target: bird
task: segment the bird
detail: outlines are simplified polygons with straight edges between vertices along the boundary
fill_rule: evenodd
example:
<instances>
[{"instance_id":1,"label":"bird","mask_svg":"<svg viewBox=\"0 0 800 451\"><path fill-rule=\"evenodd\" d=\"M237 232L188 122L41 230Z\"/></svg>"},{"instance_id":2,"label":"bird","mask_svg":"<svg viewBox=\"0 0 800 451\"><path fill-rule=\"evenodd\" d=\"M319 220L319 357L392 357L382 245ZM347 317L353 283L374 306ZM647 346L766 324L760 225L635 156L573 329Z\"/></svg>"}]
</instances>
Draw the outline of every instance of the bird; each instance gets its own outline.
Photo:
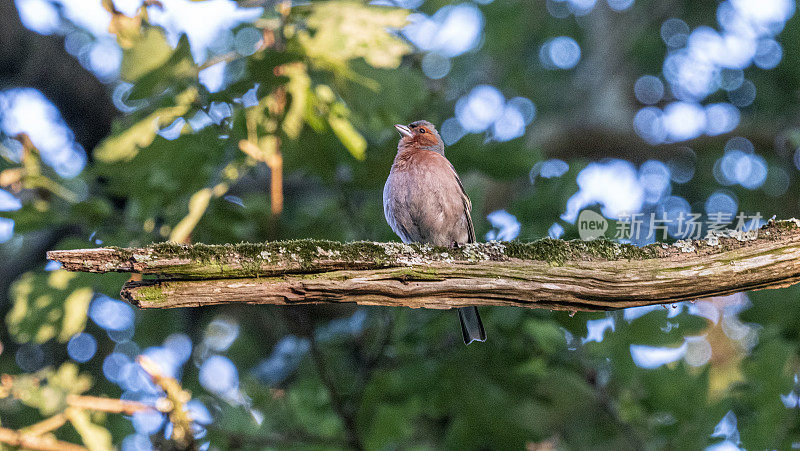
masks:
<instances>
[{"instance_id":1,"label":"bird","mask_svg":"<svg viewBox=\"0 0 800 451\"><path fill-rule=\"evenodd\" d=\"M425 243L447 247L455 247L476 241L471 215L471 202L456 171L444 154L444 144L434 125L427 121L421 120L405 125L394 125L401 136L398 145L398 150L383 190L383 202L385 218L392 229L404 243ZM476 306L458 308L464 343L468 345L474 341L486 341L486 334Z\"/></svg>"}]
</instances>

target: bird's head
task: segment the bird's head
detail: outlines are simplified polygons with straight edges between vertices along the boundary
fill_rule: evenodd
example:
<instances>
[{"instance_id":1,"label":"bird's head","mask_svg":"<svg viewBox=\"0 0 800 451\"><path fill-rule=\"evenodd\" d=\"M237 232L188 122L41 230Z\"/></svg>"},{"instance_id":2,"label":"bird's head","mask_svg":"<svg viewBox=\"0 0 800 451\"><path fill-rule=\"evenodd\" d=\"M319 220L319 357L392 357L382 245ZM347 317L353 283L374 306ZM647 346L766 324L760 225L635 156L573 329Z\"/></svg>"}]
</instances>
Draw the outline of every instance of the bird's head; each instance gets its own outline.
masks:
<instances>
[{"instance_id":1,"label":"bird's head","mask_svg":"<svg viewBox=\"0 0 800 451\"><path fill-rule=\"evenodd\" d=\"M408 125L395 125L395 127L401 135L401 138L398 145L399 150L414 148L424 150L430 150L444 155L444 144L439 134L432 123L422 120L413 122Z\"/></svg>"}]
</instances>

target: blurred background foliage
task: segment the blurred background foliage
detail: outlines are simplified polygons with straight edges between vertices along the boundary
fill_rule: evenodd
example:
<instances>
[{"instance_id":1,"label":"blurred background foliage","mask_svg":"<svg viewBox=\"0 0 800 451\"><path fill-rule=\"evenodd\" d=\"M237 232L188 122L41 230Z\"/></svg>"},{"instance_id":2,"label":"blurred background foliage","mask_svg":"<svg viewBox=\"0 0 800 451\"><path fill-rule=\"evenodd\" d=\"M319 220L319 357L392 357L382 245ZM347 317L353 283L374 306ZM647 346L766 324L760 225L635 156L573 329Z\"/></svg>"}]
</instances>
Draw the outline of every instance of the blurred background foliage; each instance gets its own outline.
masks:
<instances>
[{"instance_id":1,"label":"blurred background foliage","mask_svg":"<svg viewBox=\"0 0 800 451\"><path fill-rule=\"evenodd\" d=\"M425 119L437 124L472 201L476 231L485 239L577 238L577 213L590 207L612 220L633 212L673 219L683 214L798 217L800 25L794 0L515 0L235 1L221 0L10 0L0 3L0 244L0 372L13 374L19 397L0 389L0 426L18 430L57 413L71 392L155 403L163 394L134 360L142 353L194 394L187 404L199 448L294 448L763 449L800 447L800 316L797 287L603 314L575 314L505 308L483 310L489 341L464 348L454 316L435 311L346 307L341 308L226 306L168 311L135 311L116 297L127 276L68 274L43 259L46 249L138 245L161 241L219 243L312 237L336 240L396 240L383 218L381 190L397 148L393 124ZM147 411L130 416L81 414L54 435L93 448L148 449L166 444L174 429L162 413ZM671 240L686 236L670 227Z\"/></svg>"}]
</instances>

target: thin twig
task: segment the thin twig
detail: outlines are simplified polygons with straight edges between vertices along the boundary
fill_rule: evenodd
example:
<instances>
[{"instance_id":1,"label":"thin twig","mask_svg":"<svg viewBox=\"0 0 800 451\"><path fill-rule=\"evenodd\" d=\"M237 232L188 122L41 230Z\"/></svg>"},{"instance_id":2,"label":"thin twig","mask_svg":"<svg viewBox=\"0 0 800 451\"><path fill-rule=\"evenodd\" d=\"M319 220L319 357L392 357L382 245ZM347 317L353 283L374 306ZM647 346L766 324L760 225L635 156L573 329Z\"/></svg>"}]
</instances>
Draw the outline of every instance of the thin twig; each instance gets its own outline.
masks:
<instances>
[{"instance_id":1,"label":"thin twig","mask_svg":"<svg viewBox=\"0 0 800 451\"><path fill-rule=\"evenodd\" d=\"M86 410L99 411L109 413L131 415L134 413L144 410L154 409L154 407L141 402L124 400L114 398L69 394L65 400L67 406ZM0 398L11 396L17 397L13 389L14 383L14 377L10 375L4 374L0 377Z\"/></svg>"},{"instance_id":2,"label":"thin twig","mask_svg":"<svg viewBox=\"0 0 800 451\"><path fill-rule=\"evenodd\" d=\"M82 409L89 410L99 411L118 414L131 415L139 411L156 409L155 407L139 402L110 398L91 396L82 396L73 394L67 396L66 401L69 406Z\"/></svg>"},{"instance_id":3,"label":"thin twig","mask_svg":"<svg viewBox=\"0 0 800 451\"><path fill-rule=\"evenodd\" d=\"M364 380L363 383L365 385L371 377L372 373L378 368L386 353L386 349L394 340L394 326L395 316L389 314L383 329L383 336L376 350L366 359L362 376Z\"/></svg>"},{"instance_id":4,"label":"thin twig","mask_svg":"<svg viewBox=\"0 0 800 451\"><path fill-rule=\"evenodd\" d=\"M39 436L57 429L64 425L68 419L66 415L62 412L25 428L23 433L27 434Z\"/></svg>"},{"instance_id":5,"label":"thin twig","mask_svg":"<svg viewBox=\"0 0 800 451\"><path fill-rule=\"evenodd\" d=\"M233 51L218 55L216 55L211 57L198 67L198 71L201 71L217 64L225 62L226 63L234 61L242 57L238 52Z\"/></svg>"},{"instance_id":6,"label":"thin twig","mask_svg":"<svg viewBox=\"0 0 800 451\"><path fill-rule=\"evenodd\" d=\"M343 424L348 444L351 448L358 450L365 450L364 446L359 436L357 422L354 413L345 404L345 400L339 391L335 383L329 374L325 359L318 345L313 333L310 335L310 352L321 380L329 393L332 407L339 417Z\"/></svg>"},{"instance_id":7,"label":"thin twig","mask_svg":"<svg viewBox=\"0 0 800 451\"><path fill-rule=\"evenodd\" d=\"M40 451L88 451L85 447L68 442L58 440L50 436L41 436L18 431L8 428L0 427L0 443L4 443L11 446Z\"/></svg>"},{"instance_id":8,"label":"thin twig","mask_svg":"<svg viewBox=\"0 0 800 451\"><path fill-rule=\"evenodd\" d=\"M162 388L166 395L166 400L169 405L166 410L169 415L169 419L173 426L172 439L185 450L197 450L197 445L194 439L192 428L192 419L185 405L191 398L191 394L183 388L177 380L163 374L159 366L153 360L141 354L137 359L137 362L152 379L155 384Z\"/></svg>"}]
</instances>

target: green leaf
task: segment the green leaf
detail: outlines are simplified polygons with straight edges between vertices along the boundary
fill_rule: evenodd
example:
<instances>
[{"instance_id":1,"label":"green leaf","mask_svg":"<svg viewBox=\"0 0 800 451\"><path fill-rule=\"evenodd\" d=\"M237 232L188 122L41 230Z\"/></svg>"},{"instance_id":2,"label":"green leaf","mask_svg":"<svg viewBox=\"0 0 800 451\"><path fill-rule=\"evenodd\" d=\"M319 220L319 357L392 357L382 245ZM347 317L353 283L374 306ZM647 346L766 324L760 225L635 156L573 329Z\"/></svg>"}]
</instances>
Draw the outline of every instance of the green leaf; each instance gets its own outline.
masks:
<instances>
[{"instance_id":1,"label":"green leaf","mask_svg":"<svg viewBox=\"0 0 800 451\"><path fill-rule=\"evenodd\" d=\"M89 390L92 385L92 380L90 376L84 374L80 374L78 368L77 364L70 362L65 362L54 372L47 372L47 377L48 385L62 390L66 393L71 394L80 394Z\"/></svg>"},{"instance_id":2,"label":"green leaf","mask_svg":"<svg viewBox=\"0 0 800 451\"><path fill-rule=\"evenodd\" d=\"M173 50L168 43L162 30L154 27L148 27L143 32L140 38L130 48L126 48L123 52L123 57L120 68L120 76L124 81L134 82L141 76L162 66L170 57L173 52Z\"/></svg>"},{"instance_id":3,"label":"green leaf","mask_svg":"<svg viewBox=\"0 0 800 451\"><path fill-rule=\"evenodd\" d=\"M170 124L177 118L187 113L198 96L198 91L196 87L191 87L174 97L172 104L158 108L137 121L126 128L117 127L117 130L99 144L95 149L95 158L104 163L112 163L120 161L130 161L137 155L139 150L150 145L156 136L160 128Z\"/></svg>"},{"instance_id":4,"label":"green leaf","mask_svg":"<svg viewBox=\"0 0 800 451\"><path fill-rule=\"evenodd\" d=\"M367 146L365 138L356 130L347 118L334 114L328 116L328 121L332 129L338 138L347 149L353 157L359 160L364 160Z\"/></svg>"},{"instance_id":5,"label":"green leaf","mask_svg":"<svg viewBox=\"0 0 800 451\"><path fill-rule=\"evenodd\" d=\"M108 29L109 32L116 35L118 44L123 48L130 48L142 37L142 22L143 14L137 14L133 17L128 16L117 11L116 10L111 0L104 0L103 5L111 14L111 18Z\"/></svg>"},{"instance_id":6,"label":"green leaf","mask_svg":"<svg viewBox=\"0 0 800 451\"><path fill-rule=\"evenodd\" d=\"M364 89L363 85L356 81L336 84L336 93L346 104L354 116L358 118L359 129L372 131L379 134L387 131L387 124L400 123L408 123L414 120L421 119L436 120L435 113L424 110L419 110L419 106L431 101L432 92L426 87L424 79L416 68L406 65L391 70L374 68L361 61L354 61L351 65L352 70L364 78L372 80L376 83L377 89ZM419 116L420 111L425 111L427 117Z\"/></svg>"},{"instance_id":7,"label":"green leaf","mask_svg":"<svg viewBox=\"0 0 800 451\"><path fill-rule=\"evenodd\" d=\"M57 270L46 274L29 272L24 274L12 285L11 294L13 305L5 320L10 334L19 342L31 342L42 343L56 337L61 342L67 341L74 334L82 331L85 327L87 310L93 295L93 289L83 285L86 278L63 270Z\"/></svg>"},{"instance_id":8,"label":"green leaf","mask_svg":"<svg viewBox=\"0 0 800 451\"><path fill-rule=\"evenodd\" d=\"M410 46L387 30L403 28L407 21L408 11L403 9L371 6L352 1L326 1L314 3L309 7L311 11L306 23L308 30L302 30L297 33L297 40L305 53L315 65L325 68L332 68L336 70L344 70L348 61L357 58L363 58L371 66L385 68L397 68L400 64L402 56L410 52Z\"/></svg>"},{"instance_id":9,"label":"green leaf","mask_svg":"<svg viewBox=\"0 0 800 451\"><path fill-rule=\"evenodd\" d=\"M309 109L308 106L311 95L311 79L307 73L305 65L299 64L289 64L284 67L283 73L290 79L286 86L286 90L290 97L290 104L282 123L283 130L289 138L296 139L299 135L301 131L303 123L303 119Z\"/></svg>"},{"instance_id":10,"label":"green leaf","mask_svg":"<svg viewBox=\"0 0 800 451\"><path fill-rule=\"evenodd\" d=\"M190 235L205 213L207 209L213 193L211 189L205 188L195 193L191 198L189 202L189 214L177 224L170 235L169 240L175 242L186 242Z\"/></svg>"},{"instance_id":11,"label":"green leaf","mask_svg":"<svg viewBox=\"0 0 800 451\"><path fill-rule=\"evenodd\" d=\"M564 332L556 324L551 321L547 321L537 318L529 318L524 322L525 330L543 350L550 354L564 350L565 346Z\"/></svg>"},{"instance_id":12,"label":"green leaf","mask_svg":"<svg viewBox=\"0 0 800 451\"><path fill-rule=\"evenodd\" d=\"M62 326L58 336L58 341L63 342L68 341L71 337L85 328L87 311L94 294L93 290L89 286L77 289L67 296L64 302L64 314L62 322Z\"/></svg>"},{"instance_id":13,"label":"green leaf","mask_svg":"<svg viewBox=\"0 0 800 451\"><path fill-rule=\"evenodd\" d=\"M127 94L126 100L138 100L158 95L170 88L174 89L184 87L190 82L196 82L199 70L192 57L187 35L182 35L177 46L163 63L146 72L140 72L135 79L134 86Z\"/></svg>"},{"instance_id":14,"label":"green leaf","mask_svg":"<svg viewBox=\"0 0 800 451\"><path fill-rule=\"evenodd\" d=\"M128 199L122 217L125 225L116 227L126 231L125 237L131 238L130 230L142 231L145 223L150 222L148 233L152 231L155 223L160 224L156 231L158 235L143 236L146 241L169 237L169 229L186 217L189 200L196 192L208 187L227 162L224 150L227 140L220 139L217 127L209 126L198 132L185 134L171 141L157 136L149 146L142 148L132 160L96 165L94 169L95 175L105 179L103 194L112 197L120 196ZM242 161L246 157L239 152L240 157ZM163 225L163 232L157 232Z\"/></svg>"},{"instance_id":15,"label":"green leaf","mask_svg":"<svg viewBox=\"0 0 800 451\"><path fill-rule=\"evenodd\" d=\"M33 374L26 374L14 377L12 388L13 396L21 401L26 405L38 409L43 416L51 416L63 410L67 407L66 399L69 394L82 394L91 388L92 380L90 376L79 374L78 367L75 363L67 362L61 365L57 371L48 367Z\"/></svg>"}]
</instances>

